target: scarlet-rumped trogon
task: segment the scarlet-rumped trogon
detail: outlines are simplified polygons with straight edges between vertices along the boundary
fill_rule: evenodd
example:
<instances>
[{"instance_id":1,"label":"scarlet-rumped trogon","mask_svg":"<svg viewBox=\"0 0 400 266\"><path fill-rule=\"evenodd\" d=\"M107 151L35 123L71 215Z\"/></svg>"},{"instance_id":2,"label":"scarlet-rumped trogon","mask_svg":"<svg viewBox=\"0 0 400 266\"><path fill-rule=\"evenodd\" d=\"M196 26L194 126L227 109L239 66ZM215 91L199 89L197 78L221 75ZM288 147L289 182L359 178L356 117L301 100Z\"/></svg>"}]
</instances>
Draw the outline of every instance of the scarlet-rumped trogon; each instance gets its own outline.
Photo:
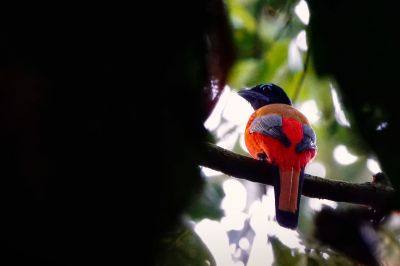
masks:
<instances>
[{"instance_id":1,"label":"scarlet-rumped trogon","mask_svg":"<svg viewBox=\"0 0 400 266\"><path fill-rule=\"evenodd\" d=\"M239 91L239 94L251 104L255 111L249 118L245 131L245 142L249 152L253 158L260 160L265 161L273 166L273 172L275 199L276 218L279 224L284 227L293 229L297 227L298 221L300 199L304 177L304 167L316 156L316 136L307 119L303 114L292 106L292 102L282 88L274 84L269 83L258 85L252 88Z\"/></svg>"}]
</instances>

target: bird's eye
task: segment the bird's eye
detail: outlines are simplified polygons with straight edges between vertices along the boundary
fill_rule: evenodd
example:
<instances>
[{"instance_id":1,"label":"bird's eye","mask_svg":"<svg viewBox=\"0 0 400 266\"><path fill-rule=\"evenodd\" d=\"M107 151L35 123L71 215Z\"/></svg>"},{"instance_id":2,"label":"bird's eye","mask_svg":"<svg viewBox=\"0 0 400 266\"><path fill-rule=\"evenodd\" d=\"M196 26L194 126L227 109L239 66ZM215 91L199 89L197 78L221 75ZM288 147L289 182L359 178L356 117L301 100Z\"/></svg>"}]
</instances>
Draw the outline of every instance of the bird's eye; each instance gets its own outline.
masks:
<instances>
[{"instance_id":1,"label":"bird's eye","mask_svg":"<svg viewBox=\"0 0 400 266\"><path fill-rule=\"evenodd\" d=\"M271 89L270 85L264 85L261 87L263 93L264 92L270 92L271 90Z\"/></svg>"}]
</instances>

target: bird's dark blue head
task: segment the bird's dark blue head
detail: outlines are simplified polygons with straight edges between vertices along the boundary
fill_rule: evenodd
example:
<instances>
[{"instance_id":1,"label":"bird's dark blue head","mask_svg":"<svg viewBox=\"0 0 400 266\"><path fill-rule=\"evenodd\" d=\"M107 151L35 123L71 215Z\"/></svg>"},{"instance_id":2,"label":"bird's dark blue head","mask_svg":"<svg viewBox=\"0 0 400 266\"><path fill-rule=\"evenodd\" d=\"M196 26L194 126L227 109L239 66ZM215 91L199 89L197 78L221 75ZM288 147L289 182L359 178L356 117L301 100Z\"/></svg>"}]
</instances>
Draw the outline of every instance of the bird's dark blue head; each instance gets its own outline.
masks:
<instances>
[{"instance_id":1,"label":"bird's dark blue head","mask_svg":"<svg viewBox=\"0 0 400 266\"><path fill-rule=\"evenodd\" d=\"M240 96L246 99L252 106L256 110L263 106L270 104L277 103L292 105L291 101L283 89L276 85L271 83L261 84L247 90L242 90L238 92Z\"/></svg>"}]
</instances>

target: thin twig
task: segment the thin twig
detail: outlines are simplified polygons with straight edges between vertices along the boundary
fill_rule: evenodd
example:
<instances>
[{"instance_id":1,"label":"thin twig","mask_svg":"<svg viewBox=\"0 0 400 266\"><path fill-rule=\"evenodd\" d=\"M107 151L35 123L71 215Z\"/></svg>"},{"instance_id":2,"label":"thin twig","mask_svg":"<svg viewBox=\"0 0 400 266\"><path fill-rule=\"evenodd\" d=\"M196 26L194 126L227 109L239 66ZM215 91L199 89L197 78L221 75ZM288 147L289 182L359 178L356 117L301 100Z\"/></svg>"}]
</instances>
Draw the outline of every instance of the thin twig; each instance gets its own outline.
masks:
<instances>
[{"instance_id":1,"label":"thin twig","mask_svg":"<svg viewBox=\"0 0 400 266\"><path fill-rule=\"evenodd\" d=\"M310 47L308 47L304 64L304 67L299 80L296 86L294 94L292 98L292 101L295 102L299 96L306 76L309 64L310 58Z\"/></svg>"}]
</instances>

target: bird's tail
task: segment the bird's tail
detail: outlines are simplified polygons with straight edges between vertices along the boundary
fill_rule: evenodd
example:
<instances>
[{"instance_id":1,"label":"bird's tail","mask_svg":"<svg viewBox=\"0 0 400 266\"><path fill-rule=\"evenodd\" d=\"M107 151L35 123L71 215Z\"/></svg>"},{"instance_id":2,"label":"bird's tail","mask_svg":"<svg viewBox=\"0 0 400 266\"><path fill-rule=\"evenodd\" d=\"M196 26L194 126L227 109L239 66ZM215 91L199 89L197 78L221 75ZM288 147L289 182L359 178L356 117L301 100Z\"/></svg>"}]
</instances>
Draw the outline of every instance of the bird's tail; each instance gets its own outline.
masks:
<instances>
[{"instance_id":1,"label":"bird's tail","mask_svg":"<svg viewBox=\"0 0 400 266\"><path fill-rule=\"evenodd\" d=\"M275 166L274 175L275 206L276 214L276 219L280 225L287 228L294 229L297 227L298 223L299 210L301 194L304 177L304 169L297 169L293 168L289 169L283 169Z\"/></svg>"}]
</instances>

